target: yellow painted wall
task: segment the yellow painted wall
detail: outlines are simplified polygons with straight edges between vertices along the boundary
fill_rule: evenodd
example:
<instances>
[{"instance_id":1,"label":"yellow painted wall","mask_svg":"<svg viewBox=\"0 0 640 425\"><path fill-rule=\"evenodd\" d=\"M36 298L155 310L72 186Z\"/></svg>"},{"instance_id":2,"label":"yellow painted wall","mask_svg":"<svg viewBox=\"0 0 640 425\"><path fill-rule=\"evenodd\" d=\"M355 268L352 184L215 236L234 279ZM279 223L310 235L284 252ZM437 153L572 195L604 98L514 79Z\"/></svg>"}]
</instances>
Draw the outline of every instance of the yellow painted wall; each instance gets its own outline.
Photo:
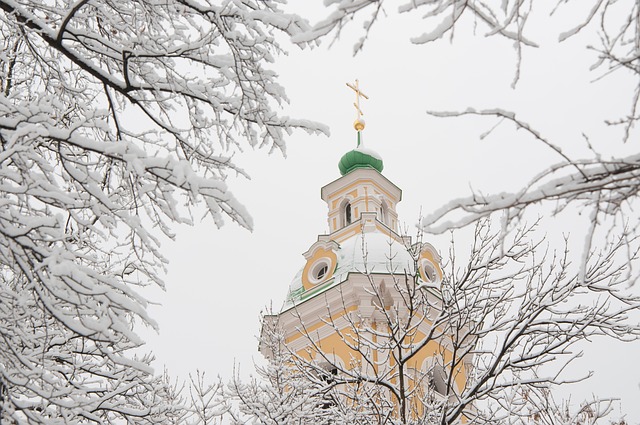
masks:
<instances>
[{"instance_id":1,"label":"yellow painted wall","mask_svg":"<svg viewBox=\"0 0 640 425\"><path fill-rule=\"evenodd\" d=\"M329 335L315 342L324 353L338 357L347 368L348 368L353 360L358 361L362 360L359 353L350 349L338 333L332 331ZM438 357L442 358L445 365L452 361L453 353L434 340L429 342L407 363L407 367L418 370L422 369L425 360L434 357ZM466 381L467 372L461 363L454 373L454 382L456 387L456 391L461 392L464 388ZM306 329L306 333L312 337L317 334L319 329L328 325L321 321ZM306 347L299 350L297 354L308 360L312 360L318 357ZM343 315L357 310L357 306L352 306L346 310L342 310L331 317L331 321L335 322L343 316ZM416 345L423 341L426 336L424 333L417 331L413 340ZM307 338L301 333L297 332L285 341L288 344L300 338ZM344 336L352 333L351 327L347 327L341 330ZM379 359L378 353L373 353L373 360L377 362ZM389 366L393 368L396 366L392 357ZM408 343L412 341L405 341Z\"/></svg>"},{"instance_id":2,"label":"yellow painted wall","mask_svg":"<svg viewBox=\"0 0 640 425\"><path fill-rule=\"evenodd\" d=\"M307 261L303 270L302 279L303 286L305 290L309 290L320 282L316 283L310 281L309 277L312 268L317 262L319 260L326 257L329 261L327 274L325 276L323 280L324 281L331 278L336 268L337 262L337 255L331 250L320 247L313 252L311 257Z\"/></svg>"}]
</instances>

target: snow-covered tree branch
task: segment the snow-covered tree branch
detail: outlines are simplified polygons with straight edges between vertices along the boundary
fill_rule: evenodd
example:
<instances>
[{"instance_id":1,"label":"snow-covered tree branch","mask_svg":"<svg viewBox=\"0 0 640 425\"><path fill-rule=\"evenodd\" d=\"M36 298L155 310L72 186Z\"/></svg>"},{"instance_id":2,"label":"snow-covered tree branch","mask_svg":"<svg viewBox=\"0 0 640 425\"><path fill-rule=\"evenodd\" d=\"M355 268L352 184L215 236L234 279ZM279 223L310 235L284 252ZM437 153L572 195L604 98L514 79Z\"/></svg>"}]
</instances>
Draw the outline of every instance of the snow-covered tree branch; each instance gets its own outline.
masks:
<instances>
[{"instance_id":1,"label":"snow-covered tree branch","mask_svg":"<svg viewBox=\"0 0 640 425\"><path fill-rule=\"evenodd\" d=\"M611 340L636 341L640 336L640 325L633 320L640 306L640 299L627 291L623 270L613 258L626 246L622 241L588 257L586 275L568 260L568 251L550 252L540 243L530 242L536 225L519 229L506 239L500 231L494 232L485 219L476 226L474 242L468 253L450 252L448 276L437 286L422 280L417 262L420 244L407 247L417 261L413 268L392 273L391 281L367 269L363 271L369 283L366 291L371 297L371 306L361 297L356 309L352 303L353 294L342 293L342 305L336 308L328 302L321 320L338 339L331 347L321 344L317 325L311 326L303 305L297 311L296 331L304 336L306 349L292 349L283 338L264 331L275 326L275 316L266 316L262 344L280 343L271 350L280 350L278 356L270 355L281 362L283 346L289 348L288 367L303 373L308 382L319 388L324 384L332 398L322 409L331 412L333 423L440 424L471 423L536 423L540 420L565 424L595 423L611 412L607 398L572 406L554 402L553 391L558 386L586 379L589 374L578 373L570 367L583 348L580 344L599 337ZM334 353L344 345L350 354L350 361L338 359ZM430 352L425 364L421 359L425 352Z\"/></svg>"},{"instance_id":2,"label":"snow-covered tree branch","mask_svg":"<svg viewBox=\"0 0 640 425\"><path fill-rule=\"evenodd\" d=\"M627 110L620 115L600 117L608 130L605 136L577 128L574 138L562 139L544 136L543 123L530 121L526 114L503 105L489 105L490 109L471 104L453 112L431 111L431 115L464 120L467 115L479 116L502 125L512 124L518 139L532 140L553 151L556 159L550 163L540 164L536 175L519 190L502 193L491 191L453 200L427 215L423 223L425 231L437 233L475 223L494 213L502 214L506 230L515 228L530 206L542 207L554 212L569 211L589 217L582 256L583 260L599 240L626 238L630 253L637 249L637 239L635 206L637 198L639 156L622 147L635 140L640 100L640 37L639 4L631 0L563 1L539 3L528 0L509 0L500 2L448 0L426 1L410 1L397 5L388 2L367 0L344 0L327 2L328 14L311 29L295 38L302 41L318 40L330 36L338 37L342 28L355 22L365 22L362 38L356 42L355 51L361 50L375 22L392 14L391 7L399 13L411 13L420 17L420 23L410 30L414 36L410 42L421 44L455 39L456 30L472 29L473 35L508 42L499 44L501 48L515 49L513 89L517 89L522 69L550 67L555 65L527 62L527 52L551 47L554 42L546 39L554 28L560 28L557 34L551 34L558 44L565 47L564 55L570 55L582 48L590 57L591 84L598 84L604 79L624 81L628 86L618 101ZM577 146L589 148L587 153L571 154ZM629 282L635 282L639 275L629 272ZM597 102L588 102L596 112L600 106ZM389 15L379 12L385 6L390 10ZM550 79L561 73L550 73ZM434 110L425 104L425 109Z\"/></svg>"},{"instance_id":3,"label":"snow-covered tree branch","mask_svg":"<svg viewBox=\"0 0 640 425\"><path fill-rule=\"evenodd\" d=\"M218 227L227 218L251 229L251 217L229 191L224 180L227 174L245 172L231 161L232 152L256 145L284 152L284 136L297 127L311 132L326 131L322 126L278 115L277 105L288 100L269 65L282 50L275 40L275 31L293 35L306 27L302 19L281 13L272 2L246 1L216 3L188 1L65 1L41 2L5 0L0 1L0 174L0 415L1 423L110 423L118 418L129 423L171 423L179 414L167 383L154 376L149 357L132 357L131 350L143 343L134 331L134 323L156 326L145 310L147 302L136 289L152 283L162 285L161 275L166 261L159 248L161 236L172 236L172 223L191 223L190 208L200 202Z\"/></svg>"}]
</instances>

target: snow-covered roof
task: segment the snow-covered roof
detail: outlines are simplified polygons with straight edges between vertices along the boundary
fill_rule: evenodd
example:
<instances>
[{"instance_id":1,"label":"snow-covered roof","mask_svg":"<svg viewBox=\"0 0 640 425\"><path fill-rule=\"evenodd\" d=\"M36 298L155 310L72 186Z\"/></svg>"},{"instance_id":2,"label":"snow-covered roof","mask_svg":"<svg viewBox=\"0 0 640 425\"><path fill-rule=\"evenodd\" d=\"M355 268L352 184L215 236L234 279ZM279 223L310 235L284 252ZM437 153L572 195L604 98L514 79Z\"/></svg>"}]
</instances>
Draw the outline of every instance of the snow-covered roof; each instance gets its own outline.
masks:
<instances>
[{"instance_id":1,"label":"snow-covered roof","mask_svg":"<svg viewBox=\"0 0 640 425\"><path fill-rule=\"evenodd\" d=\"M341 157L338 165L340 172L343 176L351 171L360 168L372 168L381 173L384 167L382 158L378 153L371 149L365 147L364 144L359 144L356 148L348 152Z\"/></svg>"},{"instance_id":2,"label":"snow-covered roof","mask_svg":"<svg viewBox=\"0 0 640 425\"><path fill-rule=\"evenodd\" d=\"M381 161L382 161L382 159L381 155L372 149L366 147L362 144L355 148L355 150L356 150L372 157Z\"/></svg>"},{"instance_id":3,"label":"snow-covered roof","mask_svg":"<svg viewBox=\"0 0 640 425\"><path fill-rule=\"evenodd\" d=\"M374 274L391 274L401 275L407 272L413 273L414 263L408 249L403 243L388 235L378 231L357 234L340 244L336 252L337 264L334 275L305 292L302 281L304 267L297 273L290 285L288 294L282 311L286 310L297 304L326 291L345 281L350 273L363 273L367 271Z\"/></svg>"}]
</instances>

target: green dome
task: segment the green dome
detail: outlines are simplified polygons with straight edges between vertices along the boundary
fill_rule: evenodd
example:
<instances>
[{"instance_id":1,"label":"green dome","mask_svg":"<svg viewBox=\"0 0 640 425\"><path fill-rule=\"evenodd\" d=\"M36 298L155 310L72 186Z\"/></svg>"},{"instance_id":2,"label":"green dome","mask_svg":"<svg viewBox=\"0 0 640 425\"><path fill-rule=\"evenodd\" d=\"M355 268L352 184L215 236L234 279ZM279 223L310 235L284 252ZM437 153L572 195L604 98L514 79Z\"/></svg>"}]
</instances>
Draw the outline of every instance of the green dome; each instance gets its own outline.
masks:
<instances>
[{"instance_id":1,"label":"green dome","mask_svg":"<svg viewBox=\"0 0 640 425\"><path fill-rule=\"evenodd\" d=\"M383 161L373 152L369 153L364 150L366 149L356 148L346 153L340 160L338 165L341 175L345 175L355 169L360 168L372 168L382 173L383 168Z\"/></svg>"}]
</instances>

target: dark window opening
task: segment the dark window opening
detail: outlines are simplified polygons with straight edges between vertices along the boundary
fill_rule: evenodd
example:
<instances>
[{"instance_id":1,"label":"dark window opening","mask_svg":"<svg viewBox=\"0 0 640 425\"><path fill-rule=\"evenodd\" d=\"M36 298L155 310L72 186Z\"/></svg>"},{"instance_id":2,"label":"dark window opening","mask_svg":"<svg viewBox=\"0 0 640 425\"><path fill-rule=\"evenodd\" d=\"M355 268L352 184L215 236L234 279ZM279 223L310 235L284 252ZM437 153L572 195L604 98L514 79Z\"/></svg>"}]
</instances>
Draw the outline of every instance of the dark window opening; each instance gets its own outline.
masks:
<instances>
[{"instance_id":1,"label":"dark window opening","mask_svg":"<svg viewBox=\"0 0 640 425\"><path fill-rule=\"evenodd\" d=\"M335 378L338 374L338 369L335 367L329 367L325 372L320 375L321 380L329 385L335 383ZM335 399L333 395L329 391L331 387L327 391L323 396L321 404L321 409L329 409L337 404Z\"/></svg>"},{"instance_id":2,"label":"dark window opening","mask_svg":"<svg viewBox=\"0 0 640 425\"><path fill-rule=\"evenodd\" d=\"M437 393L444 395L446 394L446 387L447 385L445 381L445 377L443 371L437 367L433 369L435 370L431 370L428 375L428 382L430 387Z\"/></svg>"},{"instance_id":3,"label":"dark window opening","mask_svg":"<svg viewBox=\"0 0 640 425\"><path fill-rule=\"evenodd\" d=\"M347 225L351 224L352 221L351 206L348 202L345 208L345 225Z\"/></svg>"},{"instance_id":4,"label":"dark window opening","mask_svg":"<svg viewBox=\"0 0 640 425\"><path fill-rule=\"evenodd\" d=\"M323 374L322 372L321 378L324 382L329 383L333 383L338 373L338 369L335 367L331 367L333 368L328 368Z\"/></svg>"},{"instance_id":5,"label":"dark window opening","mask_svg":"<svg viewBox=\"0 0 640 425\"><path fill-rule=\"evenodd\" d=\"M325 263L317 272L315 277L318 281L319 280L323 279L326 275L328 270L328 267Z\"/></svg>"}]
</instances>

